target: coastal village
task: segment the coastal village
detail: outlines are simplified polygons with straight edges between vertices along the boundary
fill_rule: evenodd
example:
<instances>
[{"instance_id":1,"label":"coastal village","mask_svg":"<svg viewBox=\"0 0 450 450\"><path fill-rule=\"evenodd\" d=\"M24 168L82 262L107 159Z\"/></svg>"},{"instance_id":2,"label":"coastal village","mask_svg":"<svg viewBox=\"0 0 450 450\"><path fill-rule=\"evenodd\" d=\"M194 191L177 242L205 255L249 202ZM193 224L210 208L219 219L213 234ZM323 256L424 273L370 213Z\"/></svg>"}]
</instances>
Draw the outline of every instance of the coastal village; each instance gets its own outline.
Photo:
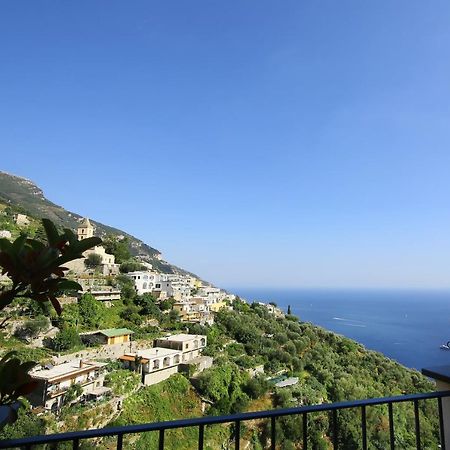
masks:
<instances>
[{"instance_id":1,"label":"coastal village","mask_svg":"<svg viewBox=\"0 0 450 450\"><path fill-rule=\"evenodd\" d=\"M19 382L26 373L28 390L18 395L22 406L13 414L0 415L0 441L56 433L151 423L180 419L326 404L361 398L396 395L400 392L430 392L435 386L417 371L408 369L376 352L365 349L361 344L301 320L291 313L290 306L285 313L275 304L241 299L164 260L159 252L131 235L61 209L51 225L41 220L44 210L51 216L56 206L46 201L38 187L26 180L6 176L14 187L11 191L30 188L29 209L40 199L40 209L32 213L11 201L0 202L0 234L3 264L10 248L20 246L26 236L30 238L25 255L32 255L36 248L43 252L65 238L72 252L63 264L65 289L56 291L55 302L39 301L39 297L16 296L0 310L0 349L3 365L16 370ZM236 440L235 428L227 424L207 427L204 448L241 448L260 450L273 447L270 421L248 420ZM334 434L330 431L328 414L317 412L308 419L308 449L329 450ZM302 450L303 429L295 418L279 418L276 424L277 450ZM414 448L414 410L396 408L394 412L400 448ZM198 430L187 428L164 434L164 448L191 450L198 447ZM423 448L436 448L438 416L420 404ZM387 420L385 412L367 414L367 422L378 448L385 448L390 430L379 426ZM161 448L157 433L141 433L123 437L123 448ZM338 427L347 442L358 442L359 415L338 415ZM91 441L83 440L77 448L85 450L116 448L114 439L102 438ZM13 278L9 270L0 280L4 292L10 292ZM0 378L0 395L9 388ZM8 405L0 411L12 411Z\"/></svg>"},{"instance_id":2,"label":"coastal village","mask_svg":"<svg viewBox=\"0 0 450 450\"><path fill-rule=\"evenodd\" d=\"M87 296L111 311L123 297L123 292L115 279L126 276L137 296L149 295L156 305L166 302L165 315L173 315L181 325L175 332L164 329L156 319L150 319L144 324L152 326L157 336L153 339L135 337L137 331L127 328L115 328L81 331L77 334L84 347L72 353L67 351L57 354L44 364L39 364L31 370L30 375L37 383L37 388L27 397L36 414L46 411L58 414L63 406L105 401L113 402L115 409L120 410L124 395L115 396L107 381L107 374L119 370L128 370L138 375L140 386L149 386L157 384L177 373L183 374L195 384L195 378L206 369L214 365L214 355L203 355L208 343L206 334L195 334L182 331L193 325L205 326L212 325L216 314L222 310L232 310L236 296L205 282L194 276L180 273L169 274L158 272L141 254L134 258L133 264L140 269L124 272L122 265L116 262L114 254L108 254L103 246L96 246L84 252L83 257L65 264L69 277L80 284L84 288L73 296L62 296L59 300L64 309L78 303ZM28 344L35 348L42 347L57 336L59 328L49 325L41 334L33 337ZM83 218L75 232L79 241L95 236L95 229L88 218ZM26 227L31 223L28 215L16 213L13 218L17 227ZM272 304L259 303L274 317L284 317L284 313ZM249 377L264 375L263 365L258 364L246 369ZM23 324L20 320L9 323L10 335L17 334ZM275 380L279 387L292 385L297 380L284 377ZM12 239L11 231L0 229L0 238Z\"/></svg>"}]
</instances>

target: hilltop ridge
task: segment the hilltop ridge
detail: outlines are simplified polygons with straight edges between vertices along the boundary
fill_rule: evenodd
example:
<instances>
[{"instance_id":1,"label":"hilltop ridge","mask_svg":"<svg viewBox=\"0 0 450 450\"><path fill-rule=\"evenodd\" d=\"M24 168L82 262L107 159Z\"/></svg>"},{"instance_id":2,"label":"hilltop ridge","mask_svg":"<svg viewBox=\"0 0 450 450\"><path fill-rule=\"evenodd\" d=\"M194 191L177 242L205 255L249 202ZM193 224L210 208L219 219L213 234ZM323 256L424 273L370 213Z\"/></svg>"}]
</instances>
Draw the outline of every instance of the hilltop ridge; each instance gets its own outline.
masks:
<instances>
[{"instance_id":1,"label":"hilltop ridge","mask_svg":"<svg viewBox=\"0 0 450 450\"><path fill-rule=\"evenodd\" d=\"M14 207L19 211L36 218L46 217L53 221L56 225L67 228L76 229L82 216L54 203L46 198L42 189L35 183L29 179L2 171L0 171L0 202ZM144 257L156 269L164 273L172 273L191 274L190 272L162 260L160 251L126 232L117 228L99 222L94 219L90 219L96 230L96 235L103 238L107 235L121 235L127 237L130 243L130 252L135 256L139 255Z\"/></svg>"}]
</instances>

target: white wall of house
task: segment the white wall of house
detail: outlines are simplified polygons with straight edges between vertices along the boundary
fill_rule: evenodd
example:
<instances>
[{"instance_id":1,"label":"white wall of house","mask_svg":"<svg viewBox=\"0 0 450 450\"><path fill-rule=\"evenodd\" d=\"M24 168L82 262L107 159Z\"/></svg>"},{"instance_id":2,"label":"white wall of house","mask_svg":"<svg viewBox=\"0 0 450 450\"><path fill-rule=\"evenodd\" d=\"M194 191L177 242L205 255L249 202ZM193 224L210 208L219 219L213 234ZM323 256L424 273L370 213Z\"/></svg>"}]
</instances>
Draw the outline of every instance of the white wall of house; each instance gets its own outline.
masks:
<instances>
[{"instance_id":1,"label":"white wall of house","mask_svg":"<svg viewBox=\"0 0 450 450\"><path fill-rule=\"evenodd\" d=\"M178 365L176 366L170 367L165 369L154 372L152 372L144 374L143 379L143 383L148 386L151 385L156 384L168 378L172 375L178 372Z\"/></svg>"}]
</instances>

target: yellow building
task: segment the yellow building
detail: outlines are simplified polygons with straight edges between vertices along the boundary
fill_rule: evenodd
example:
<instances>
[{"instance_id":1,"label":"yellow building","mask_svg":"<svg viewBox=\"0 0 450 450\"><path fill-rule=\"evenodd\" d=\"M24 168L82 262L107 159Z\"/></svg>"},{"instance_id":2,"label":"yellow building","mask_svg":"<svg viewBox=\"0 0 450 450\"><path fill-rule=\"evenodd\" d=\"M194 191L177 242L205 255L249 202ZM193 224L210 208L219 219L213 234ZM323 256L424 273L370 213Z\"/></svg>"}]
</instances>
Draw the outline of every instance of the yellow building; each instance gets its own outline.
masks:
<instances>
[{"instance_id":1,"label":"yellow building","mask_svg":"<svg viewBox=\"0 0 450 450\"><path fill-rule=\"evenodd\" d=\"M90 222L88 218L85 218L82 223L78 226L77 231L78 240L89 238L94 236L94 228Z\"/></svg>"},{"instance_id":2,"label":"yellow building","mask_svg":"<svg viewBox=\"0 0 450 450\"><path fill-rule=\"evenodd\" d=\"M100 336L103 343L109 345L130 342L131 336L134 332L131 330L124 328L117 329L111 329L99 330L96 334Z\"/></svg>"},{"instance_id":3,"label":"yellow building","mask_svg":"<svg viewBox=\"0 0 450 450\"><path fill-rule=\"evenodd\" d=\"M215 303L211 303L209 306L209 310L212 312L218 312L220 309L228 307L227 303L226 303L223 301L219 301Z\"/></svg>"}]
</instances>

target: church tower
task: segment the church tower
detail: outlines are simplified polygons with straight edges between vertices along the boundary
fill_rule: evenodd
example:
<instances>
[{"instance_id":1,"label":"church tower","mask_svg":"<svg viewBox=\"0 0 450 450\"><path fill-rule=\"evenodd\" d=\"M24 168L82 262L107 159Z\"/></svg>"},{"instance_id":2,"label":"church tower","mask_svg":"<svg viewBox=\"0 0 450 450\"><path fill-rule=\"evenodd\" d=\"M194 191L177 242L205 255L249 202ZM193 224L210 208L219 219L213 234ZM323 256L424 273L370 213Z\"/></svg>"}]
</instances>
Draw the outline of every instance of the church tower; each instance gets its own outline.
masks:
<instances>
[{"instance_id":1,"label":"church tower","mask_svg":"<svg viewBox=\"0 0 450 450\"><path fill-rule=\"evenodd\" d=\"M77 232L78 240L89 238L94 236L94 228L87 217L82 222L78 227Z\"/></svg>"}]
</instances>

